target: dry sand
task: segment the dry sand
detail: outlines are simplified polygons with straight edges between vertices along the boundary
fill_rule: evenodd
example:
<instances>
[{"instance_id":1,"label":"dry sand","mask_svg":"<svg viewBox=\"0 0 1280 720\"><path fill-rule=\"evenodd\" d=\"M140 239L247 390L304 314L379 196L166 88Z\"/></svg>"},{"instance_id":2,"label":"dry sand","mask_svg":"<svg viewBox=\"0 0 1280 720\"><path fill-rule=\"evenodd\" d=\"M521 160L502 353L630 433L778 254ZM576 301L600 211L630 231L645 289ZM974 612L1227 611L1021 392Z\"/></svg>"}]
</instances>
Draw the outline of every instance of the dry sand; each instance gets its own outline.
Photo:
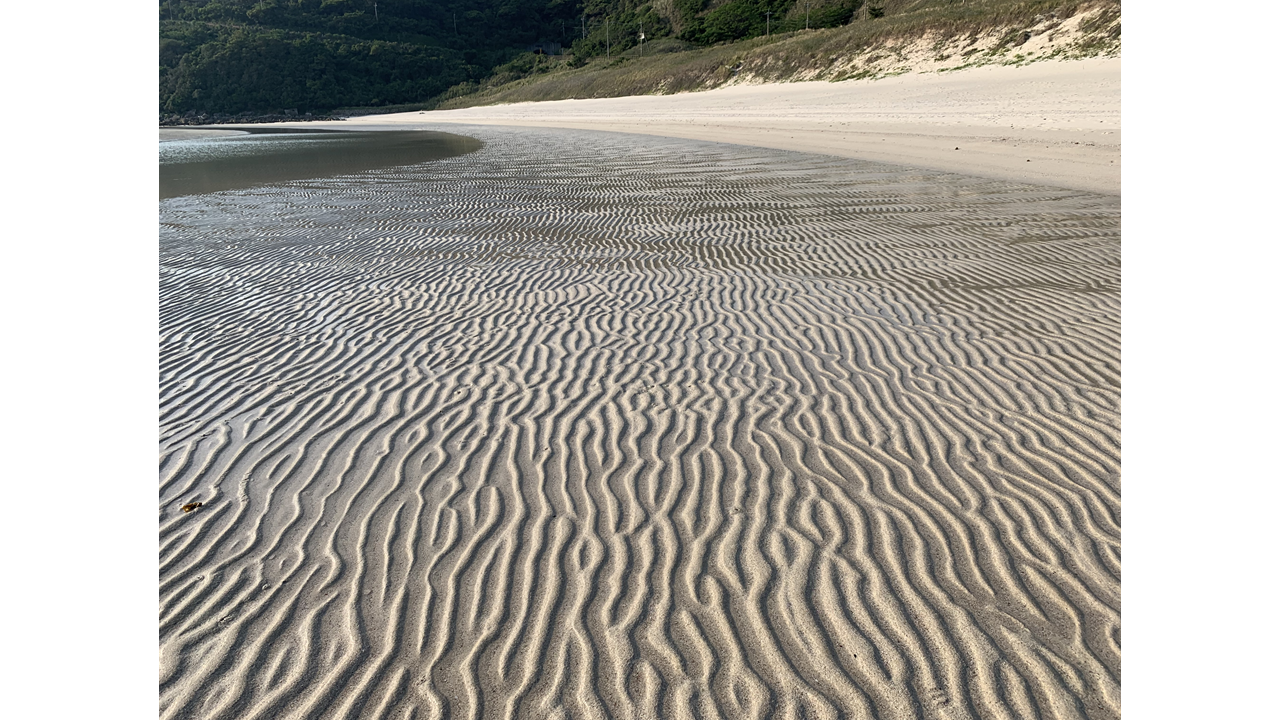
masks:
<instances>
[{"instance_id":1,"label":"dry sand","mask_svg":"<svg viewBox=\"0 0 1280 720\"><path fill-rule=\"evenodd\" d=\"M488 143L477 153L418 166L160 202L160 716L167 718L918 718L945 720L1120 717L1119 198L753 147L585 131L483 127L466 130Z\"/></svg>"},{"instance_id":2,"label":"dry sand","mask_svg":"<svg viewBox=\"0 0 1280 720\"><path fill-rule=\"evenodd\" d=\"M340 124L348 127L416 122L481 124L592 129L708 140L857 158L1014 181L1119 195L1121 171L1121 115L1120 58L1038 62L1027 66L988 66L943 73L917 73L879 80L752 85L739 85L707 92L589 100L571 100L353 118Z\"/></svg>"}]
</instances>

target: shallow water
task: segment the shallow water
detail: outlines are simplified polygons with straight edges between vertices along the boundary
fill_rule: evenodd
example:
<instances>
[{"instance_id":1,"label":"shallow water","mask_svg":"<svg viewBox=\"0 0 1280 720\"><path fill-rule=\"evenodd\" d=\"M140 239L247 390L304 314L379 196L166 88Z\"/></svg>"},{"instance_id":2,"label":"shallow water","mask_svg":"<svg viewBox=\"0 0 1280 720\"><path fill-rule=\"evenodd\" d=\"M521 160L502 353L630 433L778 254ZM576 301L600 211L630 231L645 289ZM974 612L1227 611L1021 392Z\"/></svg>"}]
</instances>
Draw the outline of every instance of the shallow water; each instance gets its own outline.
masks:
<instances>
[{"instance_id":1,"label":"shallow water","mask_svg":"<svg viewBox=\"0 0 1280 720\"><path fill-rule=\"evenodd\" d=\"M417 131L353 132L255 128L245 133L211 138L206 130L192 129L190 139L164 140L159 144L160 199L230 190L421 163L465 154L481 148L482 143L475 139L446 133Z\"/></svg>"}]
</instances>

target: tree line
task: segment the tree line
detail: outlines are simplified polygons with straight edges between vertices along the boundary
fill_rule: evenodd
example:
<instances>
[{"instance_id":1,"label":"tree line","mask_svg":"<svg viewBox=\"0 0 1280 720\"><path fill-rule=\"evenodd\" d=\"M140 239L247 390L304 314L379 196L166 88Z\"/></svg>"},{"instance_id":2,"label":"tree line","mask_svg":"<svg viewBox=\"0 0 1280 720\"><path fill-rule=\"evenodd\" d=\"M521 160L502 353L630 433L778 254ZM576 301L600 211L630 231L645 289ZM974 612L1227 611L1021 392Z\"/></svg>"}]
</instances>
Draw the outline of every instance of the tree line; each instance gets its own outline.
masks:
<instances>
[{"instance_id":1,"label":"tree line","mask_svg":"<svg viewBox=\"0 0 1280 720\"><path fill-rule=\"evenodd\" d=\"M396 105L423 102L457 87L482 82L501 66L504 73L523 64L511 62L531 49L560 44L574 55L577 65L594 56L621 52L638 44L640 32L653 39L669 36L700 45L735 41L775 32L843 25L854 17L864 0L159 0L159 87L160 113L209 112L226 113L279 111L324 112L340 107Z\"/></svg>"}]
</instances>

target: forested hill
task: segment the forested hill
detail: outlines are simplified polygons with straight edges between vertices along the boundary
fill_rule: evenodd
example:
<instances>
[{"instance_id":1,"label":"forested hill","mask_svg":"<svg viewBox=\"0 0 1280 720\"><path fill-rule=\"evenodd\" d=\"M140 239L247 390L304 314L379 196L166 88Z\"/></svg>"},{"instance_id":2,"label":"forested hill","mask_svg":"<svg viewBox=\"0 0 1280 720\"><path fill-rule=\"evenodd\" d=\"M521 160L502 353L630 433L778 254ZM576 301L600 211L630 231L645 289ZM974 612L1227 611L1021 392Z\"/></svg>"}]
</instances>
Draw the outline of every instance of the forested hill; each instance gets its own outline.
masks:
<instances>
[{"instance_id":1,"label":"forested hill","mask_svg":"<svg viewBox=\"0 0 1280 720\"><path fill-rule=\"evenodd\" d=\"M531 52L572 53L576 63L594 56L623 51L637 43L642 31L649 40L671 35L693 44L704 45L806 27L827 27L848 23L864 0L160 0L159 103L161 114L297 111L322 112L338 107L391 105L428 101L455 86L480 82L496 73L520 72L519 56Z\"/></svg>"}]
</instances>

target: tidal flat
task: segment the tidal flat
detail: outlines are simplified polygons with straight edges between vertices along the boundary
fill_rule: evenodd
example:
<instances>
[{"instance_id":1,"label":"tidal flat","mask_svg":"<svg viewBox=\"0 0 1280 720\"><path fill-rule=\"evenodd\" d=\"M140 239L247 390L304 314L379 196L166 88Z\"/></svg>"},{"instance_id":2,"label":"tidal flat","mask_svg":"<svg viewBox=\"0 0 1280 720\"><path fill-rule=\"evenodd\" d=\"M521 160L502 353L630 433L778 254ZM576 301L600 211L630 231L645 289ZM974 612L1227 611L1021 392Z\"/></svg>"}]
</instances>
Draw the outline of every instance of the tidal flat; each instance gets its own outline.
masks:
<instances>
[{"instance_id":1,"label":"tidal flat","mask_svg":"<svg viewBox=\"0 0 1280 720\"><path fill-rule=\"evenodd\" d=\"M219 128L162 128L159 147L160 199L269 185L304 179L350 174L375 169L416 164L465 154L479 149L482 143L472 138L447 133L424 131L347 131L341 130L250 126L247 130Z\"/></svg>"},{"instance_id":2,"label":"tidal flat","mask_svg":"<svg viewBox=\"0 0 1280 720\"><path fill-rule=\"evenodd\" d=\"M616 133L449 125L477 147L426 161L167 197L160 201L159 556L160 717L167 718L1118 718L1120 714L1120 198L797 152Z\"/></svg>"}]
</instances>

